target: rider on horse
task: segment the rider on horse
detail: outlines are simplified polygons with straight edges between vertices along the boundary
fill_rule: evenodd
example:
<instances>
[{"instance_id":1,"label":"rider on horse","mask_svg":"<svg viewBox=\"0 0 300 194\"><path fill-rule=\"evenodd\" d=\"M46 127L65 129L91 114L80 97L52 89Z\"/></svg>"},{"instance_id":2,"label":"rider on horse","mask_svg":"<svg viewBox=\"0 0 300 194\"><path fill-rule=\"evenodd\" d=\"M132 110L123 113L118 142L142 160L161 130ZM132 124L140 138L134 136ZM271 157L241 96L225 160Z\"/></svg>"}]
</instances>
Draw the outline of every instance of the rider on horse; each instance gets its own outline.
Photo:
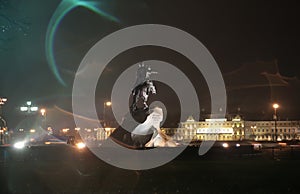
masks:
<instances>
[{"instance_id":1,"label":"rider on horse","mask_svg":"<svg viewBox=\"0 0 300 194\"><path fill-rule=\"evenodd\" d=\"M147 103L148 97L150 93L155 94L156 94L156 89L151 79L150 81L150 75L157 72L154 72L150 70L152 69L148 66L146 66L142 63L143 64L139 64L139 68L137 72L137 78L135 83L134 88L132 91L133 99L132 105L131 106L132 110L137 110L138 108L137 104L140 99L142 100L143 104L143 109L147 109L148 107Z\"/></svg>"}]
</instances>

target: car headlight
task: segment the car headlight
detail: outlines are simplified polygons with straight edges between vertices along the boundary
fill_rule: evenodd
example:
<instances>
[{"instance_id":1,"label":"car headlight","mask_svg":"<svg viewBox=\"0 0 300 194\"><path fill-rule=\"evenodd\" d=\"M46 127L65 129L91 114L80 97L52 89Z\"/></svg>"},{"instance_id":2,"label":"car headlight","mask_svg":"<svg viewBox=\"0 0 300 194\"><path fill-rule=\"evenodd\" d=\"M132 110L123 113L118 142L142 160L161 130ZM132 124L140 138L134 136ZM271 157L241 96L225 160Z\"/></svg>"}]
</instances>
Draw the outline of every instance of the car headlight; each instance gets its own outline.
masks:
<instances>
[{"instance_id":1,"label":"car headlight","mask_svg":"<svg viewBox=\"0 0 300 194\"><path fill-rule=\"evenodd\" d=\"M228 148L229 146L229 144L228 143L224 143L221 145L225 148Z\"/></svg>"},{"instance_id":2,"label":"car headlight","mask_svg":"<svg viewBox=\"0 0 300 194\"><path fill-rule=\"evenodd\" d=\"M76 144L76 146L78 149L82 149L86 147L86 145L82 142L80 142Z\"/></svg>"},{"instance_id":3,"label":"car headlight","mask_svg":"<svg viewBox=\"0 0 300 194\"><path fill-rule=\"evenodd\" d=\"M23 149L25 146L25 142L23 141L19 141L21 142L16 142L13 146L15 147L13 148L19 149Z\"/></svg>"}]
</instances>

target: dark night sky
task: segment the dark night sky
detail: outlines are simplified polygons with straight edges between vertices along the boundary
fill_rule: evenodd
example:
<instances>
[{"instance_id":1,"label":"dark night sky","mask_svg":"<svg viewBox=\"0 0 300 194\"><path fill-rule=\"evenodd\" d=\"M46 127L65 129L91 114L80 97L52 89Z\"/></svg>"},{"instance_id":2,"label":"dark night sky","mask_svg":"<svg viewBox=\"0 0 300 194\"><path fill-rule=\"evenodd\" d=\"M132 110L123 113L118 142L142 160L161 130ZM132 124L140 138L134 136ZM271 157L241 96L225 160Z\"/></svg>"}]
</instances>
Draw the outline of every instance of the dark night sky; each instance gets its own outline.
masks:
<instances>
[{"instance_id":1,"label":"dark night sky","mask_svg":"<svg viewBox=\"0 0 300 194\"><path fill-rule=\"evenodd\" d=\"M45 57L45 39L47 27L51 17L60 1L56 0L41 1L37 0L10 1L0 0L0 27L10 25L10 29L0 32L0 57L1 61L0 96L7 97L9 101L3 108L4 115L10 125L14 127L19 123L22 118L17 108L30 98L37 105L51 108L56 105L70 111L71 92L74 74L82 59L88 50L103 37L119 29L129 26L147 23L153 23L169 25L183 30L193 35L204 44L214 57L219 65L224 77L228 94L228 109L229 113L235 113L237 108L241 107L241 112L247 119L269 119L271 114L270 102L275 101L282 103L281 118L300 119L299 105L300 89L299 53L300 49L299 13L296 2L290 1L236 1L162 0L103 1L103 10L118 18L121 22L115 23L84 8L77 8L70 12L62 21L57 31L54 44L54 53L61 75L68 85L64 87L57 80L49 67ZM113 79L126 65L153 57L172 61L174 53L167 51L158 51L152 48L141 48L124 54L110 64L102 80L104 84L97 96L99 102L105 98L109 98L110 84L115 83ZM201 104L210 104L205 100L209 98L204 93ZM9 25L9 20L14 23ZM196 86L201 91L201 86ZM179 58L181 62L186 61ZM275 86L277 82L280 86Z\"/></svg>"}]
</instances>

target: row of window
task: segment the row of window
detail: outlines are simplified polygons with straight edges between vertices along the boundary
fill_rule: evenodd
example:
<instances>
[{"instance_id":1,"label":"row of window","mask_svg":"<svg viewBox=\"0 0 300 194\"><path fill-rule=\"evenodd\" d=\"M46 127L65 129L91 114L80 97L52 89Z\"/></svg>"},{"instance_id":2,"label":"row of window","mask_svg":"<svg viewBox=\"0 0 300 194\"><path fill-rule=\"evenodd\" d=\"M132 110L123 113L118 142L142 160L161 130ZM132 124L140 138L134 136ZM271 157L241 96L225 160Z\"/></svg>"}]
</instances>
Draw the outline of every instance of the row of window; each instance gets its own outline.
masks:
<instances>
[{"instance_id":1,"label":"row of window","mask_svg":"<svg viewBox=\"0 0 300 194\"><path fill-rule=\"evenodd\" d=\"M191 128L196 128L202 126L236 126L238 127L241 126L243 127L244 125L243 123L227 122L197 122L192 124L190 123L182 123L183 128L184 127ZM296 122L277 122L277 126L295 126L300 124ZM273 122L260 122L254 123L254 125L259 126L274 126L275 124L275 122L271 121Z\"/></svg>"},{"instance_id":2,"label":"row of window","mask_svg":"<svg viewBox=\"0 0 300 194\"><path fill-rule=\"evenodd\" d=\"M243 124L237 123L231 124L233 123L199 123L195 124L182 124L183 127L193 129L191 128L196 128L202 126L230 126L235 127L233 126L239 127L241 126L242 127L245 125Z\"/></svg>"},{"instance_id":3,"label":"row of window","mask_svg":"<svg viewBox=\"0 0 300 194\"><path fill-rule=\"evenodd\" d=\"M261 136L256 136L255 139L272 139L272 136L268 135L270 136L266 135L259 135ZM291 135L282 135L284 136L279 136L279 138L284 139L291 139L294 137Z\"/></svg>"},{"instance_id":4,"label":"row of window","mask_svg":"<svg viewBox=\"0 0 300 194\"><path fill-rule=\"evenodd\" d=\"M208 136L203 135L205 136L197 136L198 139L202 140L215 139L213 140L218 139L220 140L221 139L225 140L226 139L230 140L228 139L232 139L232 136L218 136L217 138L213 138Z\"/></svg>"},{"instance_id":5,"label":"row of window","mask_svg":"<svg viewBox=\"0 0 300 194\"><path fill-rule=\"evenodd\" d=\"M269 129L264 130L266 129L254 129L254 132L259 132L257 133L262 132L268 132L266 133L270 132L274 132L274 129L269 130ZM287 130L286 128L282 129L277 129L277 131L282 132L290 132L288 133L293 132L295 131L292 129L293 130L289 129Z\"/></svg>"},{"instance_id":6,"label":"row of window","mask_svg":"<svg viewBox=\"0 0 300 194\"><path fill-rule=\"evenodd\" d=\"M293 122L277 122L277 125L280 126L290 126L297 125L297 123ZM262 122L255 123L255 125L260 126L270 126L268 125L274 126L275 124L274 120L273 122L261 123Z\"/></svg>"}]
</instances>

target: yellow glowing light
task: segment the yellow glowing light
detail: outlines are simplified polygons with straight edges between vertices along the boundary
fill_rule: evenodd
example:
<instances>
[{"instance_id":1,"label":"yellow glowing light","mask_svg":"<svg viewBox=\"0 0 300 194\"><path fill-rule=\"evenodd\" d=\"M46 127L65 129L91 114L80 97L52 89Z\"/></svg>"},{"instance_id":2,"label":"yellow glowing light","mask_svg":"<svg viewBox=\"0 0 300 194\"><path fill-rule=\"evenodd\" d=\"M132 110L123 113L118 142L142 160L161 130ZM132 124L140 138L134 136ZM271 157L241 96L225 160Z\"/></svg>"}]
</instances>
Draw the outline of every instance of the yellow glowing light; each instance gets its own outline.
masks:
<instances>
[{"instance_id":1,"label":"yellow glowing light","mask_svg":"<svg viewBox=\"0 0 300 194\"><path fill-rule=\"evenodd\" d=\"M107 106L111 106L113 104L109 101L104 104Z\"/></svg>"},{"instance_id":2,"label":"yellow glowing light","mask_svg":"<svg viewBox=\"0 0 300 194\"><path fill-rule=\"evenodd\" d=\"M279 104L275 103L273 105L274 110L275 109L279 108Z\"/></svg>"},{"instance_id":3,"label":"yellow glowing light","mask_svg":"<svg viewBox=\"0 0 300 194\"><path fill-rule=\"evenodd\" d=\"M76 146L78 149L82 149L86 147L86 145L82 142L80 142L76 144Z\"/></svg>"},{"instance_id":4,"label":"yellow glowing light","mask_svg":"<svg viewBox=\"0 0 300 194\"><path fill-rule=\"evenodd\" d=\"M42 108L40 111L43 116L45 115L46 111L46 109Z\"/></svg>"},{"instance_id":5,"label":"yellow glowing light","mask_svg":"<svg viewBox=\"0 0 300 194\"><path fill-rule=\"evenodd\" d=\"M229 146L229 144L228 143L224 143L221 145L225 148L228 148Z\"/></svg>"},{"instance_id":6,"label":"yellow glowing light","mask_svg":"<svg viewBox=\"0 0 300 194\"><path fill-rule=\"evenodd\" d=\"M62 129L63 134L64 133L67 133L69 130L69 128L66 128Z\"/></svg>"},{"instance_id":7,"label":"yellow glowing light","mask_svg":"<svg viewBox=\"0 0 300 194\"><path fill-rule=\"evenodd\" d=\"M278 143L280 146L285 147L287 146L287 143L280 143L282 142Z\"/></svg>"}]
</instances>

